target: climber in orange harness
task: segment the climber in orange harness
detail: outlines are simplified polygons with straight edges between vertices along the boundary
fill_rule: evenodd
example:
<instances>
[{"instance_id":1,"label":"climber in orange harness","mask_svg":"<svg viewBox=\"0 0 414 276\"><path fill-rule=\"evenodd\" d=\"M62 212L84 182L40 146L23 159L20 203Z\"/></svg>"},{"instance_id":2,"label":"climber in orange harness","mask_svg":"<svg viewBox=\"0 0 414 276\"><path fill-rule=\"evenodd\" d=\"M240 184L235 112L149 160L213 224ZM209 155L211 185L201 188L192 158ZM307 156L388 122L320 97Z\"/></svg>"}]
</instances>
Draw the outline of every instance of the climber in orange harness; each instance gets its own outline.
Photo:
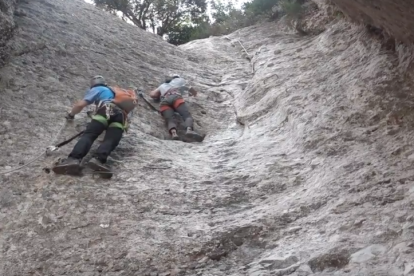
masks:
<instances>
[{"instance_id":1,"label":"climber in orange harness","mask_svg":"<svg viewBox=\"0 0 414 276\"><path fill-rule=\"evenodd\" d=\"M203 140L202 136L194 131L193 124L193 119L182 96L185 90L189 91L189 95L194 97L197 95L197 91L192 87L186 86L186 81L178 75L174 75L169 79L168 79L156 89L150 92L150 97L157 100L160 100L160 112L161 114L167 122L168 126L168 130L173 140L180 140L177 131L176 124L174 120L174 113L177 112L182 116L186 129L186 137L192 140L199 142Z\"/></svg>"},{"instance_id":2,"label":"climber in orange harness","mask_svg":"<svg viewBox=\"0 0 414 276\"><path fill-rule=\"evenodd\" d=\"M82 160L88 153L95 140L106 130L105 136L103 141L96 151L92 160L88 161L88 167L95 171L106 173L105 177L109 178L113 175L110 170L106 165L107 159L111 152L117 147L128 124L128 114L135 108L138 103L135 91L131 89L123 89L115 86L111 87L106 85L104 77L100 76L94 76L91 81L91 86L84 98L76 103L72 109L66 116L66 120L73 120L75 115L81 112L87 105L95 104L95 111L92 120L69 155L67 159L53 167L53 171L57 174L69 174L76 175L80 174L81 170L80 164Z\"/></svg>"}]
</instances>

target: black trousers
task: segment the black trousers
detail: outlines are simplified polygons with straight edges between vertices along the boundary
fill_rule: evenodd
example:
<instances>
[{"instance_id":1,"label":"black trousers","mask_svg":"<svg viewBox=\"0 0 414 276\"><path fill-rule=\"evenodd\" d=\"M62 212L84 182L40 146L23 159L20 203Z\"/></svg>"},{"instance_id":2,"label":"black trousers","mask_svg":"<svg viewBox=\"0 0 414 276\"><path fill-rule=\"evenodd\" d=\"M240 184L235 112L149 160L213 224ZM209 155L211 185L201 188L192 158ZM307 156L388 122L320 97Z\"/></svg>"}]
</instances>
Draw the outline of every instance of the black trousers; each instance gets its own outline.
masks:
<instances>
[{"instance_id":1,"label":"black trousers","mask_svg":"<svg viewBox=\"0 0 414 276\"><path fill-rule=\"evenodd\" d=\"M124 115L122 112L118 112L110 117L106 124L95 119L93 119L69 155L69 157L77 159L81 159L85 157L88 153L92 145L97 138L106 130L106 133L103 141L95 152L94 157L103 163L106 163L107 159L110 154L118 145L121 139L124 130L119 127L111 126L111 123L119 123L124 125ZM105 116L105 107L102 111L97 113L104 116Z\"/></svg>"},{"instance_id":2,"label":"black trousers","mask_svg":"<svg viewBox=\"0 0 414 276\"><path fill-rule=\"evenodd\" d=\"M171 131L172 129L176 129L176 124L174 118L174 113L175 111L179 113L183 118L184 122L186 128L189 127L193 130L193 119L186 105L186 103L182 103L175 109L171 108L166 110L161 113L167 122L168 126L168 130Z\"/></svg>"}]
</instances>

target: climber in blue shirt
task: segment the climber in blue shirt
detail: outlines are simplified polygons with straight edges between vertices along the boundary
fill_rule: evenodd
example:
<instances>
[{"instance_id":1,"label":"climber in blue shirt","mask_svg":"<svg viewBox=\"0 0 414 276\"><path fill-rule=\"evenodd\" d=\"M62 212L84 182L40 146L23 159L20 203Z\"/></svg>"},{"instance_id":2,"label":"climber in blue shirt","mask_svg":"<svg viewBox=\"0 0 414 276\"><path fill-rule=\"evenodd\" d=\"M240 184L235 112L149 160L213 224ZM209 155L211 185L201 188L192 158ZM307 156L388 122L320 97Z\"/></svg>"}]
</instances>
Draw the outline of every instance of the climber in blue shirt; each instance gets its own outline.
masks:
<instances>
[{"instance_id":1,"label":"climber in blue shirt","mask_svg":"<svg viewBox=\"0 0 414 276\"><path fill-rule=\"evenodd\" d=\"M95 105L96 109L91 122L67 158L60 163L53 167L53 171L57 174L69 174L76 175L80 174L81 170L80 164L82 160L88 153L95 140L106 130L106 133L103 141L96 151L93 158L87 164L92 170L106 173L105 177L110 178L113 174L105 164L109 155L118 145L124 132L127 118L124 112L113 104L112 101L115 97L114 92L106 85L105 80L102 76L95 76L91 81L91 87L87 92L83 99L77 102L66 116L66 120L73 120L75 115L81 112L83 108L91 104Z\"/></svg>"}]
</instances>

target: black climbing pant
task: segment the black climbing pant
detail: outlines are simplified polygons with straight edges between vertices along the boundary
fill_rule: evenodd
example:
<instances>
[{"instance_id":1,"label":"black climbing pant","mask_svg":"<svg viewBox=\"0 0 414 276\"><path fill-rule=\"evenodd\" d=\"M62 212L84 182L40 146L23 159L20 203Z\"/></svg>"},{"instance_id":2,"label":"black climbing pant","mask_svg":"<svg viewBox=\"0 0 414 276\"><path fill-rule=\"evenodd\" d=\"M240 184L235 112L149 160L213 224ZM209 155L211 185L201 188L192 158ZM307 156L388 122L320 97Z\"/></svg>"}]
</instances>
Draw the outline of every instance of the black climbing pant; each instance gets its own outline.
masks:
<instances>
[{"instance_id":1,"label":"black climbing pant","mask_svg":"<svg viewBox=\"0 0 414 276\"><path fill-rule=\"evenodd\" d=\"M189 128L193 129L193 119L190 113L186 104L187 103L183 103L178 106L178 107L174 109L172 108L162 111L162 115L165 119L167 122L168 126L168 130L171 131L172 129L176 129L176 124L174 118L174 113L175 111L179 113L182 117L184 121L184 124L186 128L191 127Z\"/></svg>"},{"instance_id":2,"label":"black climbing pant","mask_svg":"<svg viewBox=\"0 0 414 276\"><path fill-rule=\"evenodd\" d=\"M77 143L70 154L69 157L81 160L83 158L87 155L94 141L106 130L106 133L103 141L97 149L94 155L94 157L103 163L106 163L107 159L110 154L118 145L122 137L123 131L124 131L122 127L124 124L124 116L122 112L118 112L110 116L109 120L105 120L105 107L96 114L98 115L94 115L92 120L78 142Z\"/></svg>"}]
</instances>

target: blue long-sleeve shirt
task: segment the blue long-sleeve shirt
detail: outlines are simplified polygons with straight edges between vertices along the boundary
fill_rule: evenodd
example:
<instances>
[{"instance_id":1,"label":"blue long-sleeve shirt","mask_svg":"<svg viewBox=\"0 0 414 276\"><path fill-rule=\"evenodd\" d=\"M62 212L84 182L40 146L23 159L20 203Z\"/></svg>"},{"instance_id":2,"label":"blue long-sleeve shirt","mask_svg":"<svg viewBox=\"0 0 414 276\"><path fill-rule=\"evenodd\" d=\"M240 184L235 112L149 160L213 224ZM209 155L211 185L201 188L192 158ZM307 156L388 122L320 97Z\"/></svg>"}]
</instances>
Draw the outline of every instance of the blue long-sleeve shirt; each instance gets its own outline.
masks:
<instances>
[{"instance_id":1,"label":"blue long-sleeve shirt","mask_svg":"<svg viewBox=\"0 0 414 276\"><path fill-rule=\"evenodd\" d=\"M84 97L84 100L89 104L87 105L94 104L92 103L97 104L102 101L102 102L106 102L110 101L115 98L114 97L114 93L107 87L103 86L97 86L92 88L87 91Z\"/></svg>"}]
</instances>

